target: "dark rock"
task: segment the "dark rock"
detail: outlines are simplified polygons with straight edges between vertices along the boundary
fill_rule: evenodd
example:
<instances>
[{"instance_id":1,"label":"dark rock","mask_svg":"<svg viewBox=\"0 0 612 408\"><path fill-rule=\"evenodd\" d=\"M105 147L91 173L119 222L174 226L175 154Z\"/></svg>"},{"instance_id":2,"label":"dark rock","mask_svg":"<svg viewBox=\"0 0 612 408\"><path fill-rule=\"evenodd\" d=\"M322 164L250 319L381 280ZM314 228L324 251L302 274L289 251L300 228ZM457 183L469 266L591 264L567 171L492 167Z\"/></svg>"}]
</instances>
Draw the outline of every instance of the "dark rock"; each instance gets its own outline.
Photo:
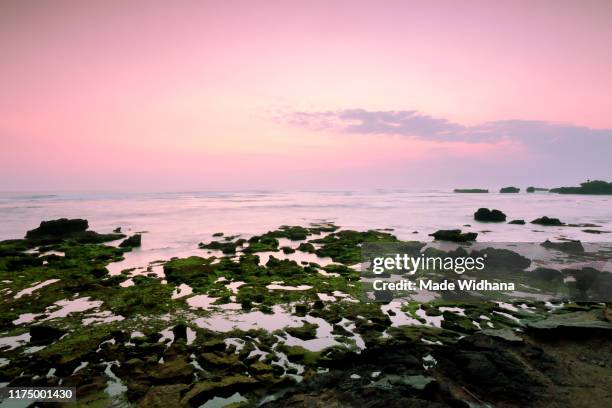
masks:
<instances>
[{"instance_id":1,"label":"dark rock","mask_svg":"<svg viewBox=\"0 0 612 408\"><path fill-rule=\"evenodd\" d=\"M559 283L563 282L563 276L561 272L551 268L547 268L539 267L534 270L531 273L538 278L548 282L555 281Z\"/></svg>"},{"instance_id":2,"label":"dark rock","mask_svg":"<svg viewBox=\"0 0 612 408\"><path fill-rule=\"evenodd\" d=\"M481 256L486 257L486 268L495 268L497 273L497 268L507 270L523 270L527 268L531 265L531 261L529 258L525 257L518 253L508 249L487 247L481 250L473 251L471 255L472 257Z\"/></svg>"},{"instance_id":3,"label":"dark rock","mask_svg":"<svg viewBox=\"0 0 612 408\"><path fill-rule=\"evenodd\" d=\"M62 218L59 219L41 222L38 228L29 231L25 234L27 239L33 239L48 236L62 237L76 233L86 231L88 228L88 221L83 219L72 219Z\"/></svg>"},{"instance_id":4,"label":"dark rock","mask_svg":"<svg viewBox=\"0 0 612 408\"><path fill-rule=\"evenodd\" d=\"M604 333L607 335L612 332L612 323L604 320L600 320L600 311L589 311L583 312L549 314L546 318L527 322L526 326L528 331L542 335L547 335L556 336L563 335L580 337L588 333Z\"/></svg>"},{"instance_id":5,"label":"dark rock","mask_svg":"<svg viewBox=\"0 0 612 408\"><path fill-rule=\"evenodd\" d=\"M141 234L136 234L126 239L118 245L120 246L118 247L125 248L129 248L140 247L141 245Z\"/></svg>"},{"instance_id":6,"label":"dark rock","mask_svg":"<svg viewBox=\"0 0 612 408\"><path fill-rule=\"evenodd\" d=\"M520 188L514 187L505 187L500 189L500 193L518 193L520 192Z\"/></svg>"},{"instance_id":7,"label":"dark rock","mask_svg":"<svg viewBox=\"0 0 612 408\"><path fill-rule=\"evenodd\" d=\"M273 372L273 367L270 365L258 360L256 360L256 361L249 365L248 368L249 372L255 375L263 375L268 374Z\"/></svg>"},{"instance_id":8,"label":"dark rock","mask_svg":"<svg viewBox=\"0 0 612 408\"><path fill-rule=\"evenodd\" d=\"M583 232L593 234L599 234L606 233L610 233L611 231L600 230L590 229L585 229L581 231Z\"/></svg>"},{"instance_id":9,"label":"dark rock","mask_svg":"<svg viewBox=\"0 0 612 408\"><path fill-rule=\"evenodd\" d=\"M558 219L556 218L550 218L546 216L544 216L531 221L531 223L546 226L561 226L566 225Z\"/></svg>"},{"instance_id":10,"label":"dark rock","mask_svg":"<svg viewBox=\"0 0 612 408\"><path fill-rule=\"evenodd\" d=\"M202 351L224 351L226 347L226 344L220 339L212 339L202 343L201 347Z\"/></svg>"},{"instance_id":11,"label":"dark rock","mask_svg":"<svg viewBox=\"0 0 612 408\"><path fill-rule=\"evenodd\" d=\"M609 295L612 291L612 276L607 272L603 272L591 267L583 267L580 269L563 269L564 276L572 276L575 282L566 282L570 290L569 297L575 301L595 301L605 299L609 299Z\"/></svg>"},{"instance_id":12,"label":"dark rock","mask_svg":"<svg viewBox=\"0 0 612 408\"><path fill-rule=\"evenodd\" d=\"M576 253L580 253L584 252L584 248L580 241L574 241L552 242L547 240L539 245L548 249L553 249L558 250L563 252Z\"/></svg>"},{"instance_id":13,"label":"dark rock","mask_svg":"<svg viewBox=\"0 0 612 408\"><path fill-rule=\"evenodd\" d=\"M174 384L172 385L163 385L151 387L138 405L138 408L164 408L184 406L181 402L181 398L182 392L186 390L189 386L184 384Z\"/></svg>"},{"instance_id":14,"label":"dark rock","mask_svg":"<svg viewBox=\"0 0 612 408\"><path fill-rule=\"evenodd\" d=\"M546 188L540 188L531 186L526 189L527 194L528 193L533 193L537 191L548 191L548 189Z\"/></svg>"},{"instance_id":15,"label":"dark rock","mask_svg":"<svg viewBox=\"0 0 612 408\"><path fill-rule=\"evenodd\" d=\"M513 220L507 223L510 224L521 225L525 225L525 221L521 219L516 219L518 220Z\"/></svg>"},{"instance_id":16,"label":"dark rock","mask_svg":"<svg viewBox=\"0 0 612 408\"><path fill-rule=\"evenodd\" d=\"M175 325L172 330L173 332L175 341L178 340L187 340L187 327L184 323L180 323L176 325Z\"/></svg>"},{"instance_id":17,"label":"dark rock","mask_svg":"<svg viewBox=\"0 0 612 408\"><path fill-rule=\"evenodd\" d=\"M239 239L235 241L228 241L224 242L216 241L211 241L209 244L199 243L199 249L221 250L224 254L235 254L237 247L240 247L247 241L243 239Z\"/></svg>"},{"instance_id":18,"label":"dark rock","mask_svg":"<svg viewBox=\"0 0 612 408\"><path fill-rule=\"evenodd\" d=\"M198 406L204 403L208 400L216 396L221 397L228 397L237 392L241 392L246 391L252 388L257 384L257 380L251 377L241 374L229 376L225 376L214 379L204 381L197 383L186 393L181 402L193 406Z\"/></svg>"},{"instance_id":19,"label":"dark rock","mask_svg":"<svg viewBox=\"0 0 612 408\"><path fill-rule=\"evenodd\" d=\"M489 192L488 189L454 189L454 192L457 193L487 193Z\"/></svg>"},{"instance_id":20,"label":"dark rock","mask_svg":"<svg viewBox=\"0 0 612 408\"><path fill-rule=\"evenodd\" d=\"M309 310L308 305L304 304L296 304L295 307L295 314L298 316L304 316L308 311Z\"/></svg>"},{"instance_id":21,"label":"dark rock","mask_svg":"<svg viewBox=\"0 0 612 408\"><path fill-rule=\"evenodd\" d=\"M343 336L352 336L352 333L344 328L344 327L338 324L335 324L332 326L333 328L331 333L334 335Z\"/></svg>"},{"instance_id":22,"label":"dark rock","mask_svg":"<svg viewBox=\"0 0 612 408\"><path fill-rule=\"evenodd\" d=\"M116 233L120 233L122 232L122 228L120 227L118 227L114 229L113 232Z\"/></svg>"},{"instance_id":23,"label":"dark rock","mask_svg":"<svg viewBox=\"0 0 612 408\"><path fill-rule=\"evenodd\" d=\"M470 232L462 233L462 231L457 229L458 230L439 230L429 235L434 237L435 240L449 241L456 242L462 242L475 241L477 237L477 233Z\"/></svg>"},{"instance_id":24,"label":"dark rock","mask_svg":"<svg viewBox=\"0 0 612 408\"><path fill-rule=\"evenodd\" d=\"M58 329L54 327L43 325L34 325L36 326L31 326L29 331L31 337L30 342L36 344L42 345L49 344L63 336L66 332L64 330Z\"/></svg>"},{"instance_id":25,"label":"dark rock","mask_svg":"<svg viewBox=\"0 0 612 408\"><path fill-rule=\"evenodd\" d=\"M578 194L601 195L607 195L612 194L612 182L608 182L599 180L594 180L581 183L580 187L565 187L555 188L550 190L551 193L568 194Z\"/></svg>"},{"instance_id":26,"label":"dark rock","mask_svg":"<svg viewBox=\"0 0 612 408\"><path fill-rule=\"evenodd\" d=\"M300 244L297 249L300 251L309 253L313 253L315 252L315 248L313 244L309 243L300 243Z\"/></svg>"},{"instance_id":27,"label":"dark rock","mask_svg":"<svg viewBox=\"0 0 612 408\"><path fill-rule=\"evenodd\" d=\"M158 366L151 374L152 379L161 383L167 383L175 380L190 382L192 376L195 368L185 360L179 358L177 359L168 361Z\"/></svg>"},{"instance_id":28,"label":"dark rock","mask_svg":"<svg viewBox=\"0 0 612 408\"><path fill-rule=\"evenodd\" d=\"M485 222L502 222L506 220L506 215L501 211L496 209L490 210L487 208L479 208L474 214L474 219L478 221Z\"/></svg>"},{"instance_id":29,"label":"dark rock","mask_svg":"<svg viewBox=\"0 0 612 408\"><path fill-rule=\"evenodd\" d=\"M216 351L218 352L207 352L200 354L200 362L205 369L216 368L225 370L229 370L235 372L243 371L244 367L240 358L238 354L231 353L231 354L226 353Z\"/></svg>"},{"instance_id":30,"label":"dark rock","mask_svg":"<svg viewBox=\"0 0 612 408\"><path fill-rule=\"evenodd\" d=\"M127 396L130 401L134 401L139 399L143 397L147 392L151 386L148 382L138 381L128 381L127 386ZM154 406L152 405L143 405L146 406Z\"/></svg>"},{"instance_id":31,"label":"dark rock","mask_svg":"<svg viewBox=\"0 0 612 408\"><path fill-rule=\"evenodd\" d=\"M305 322L303 326L299 327L289 327L284 330L292 336L302 340L310 340L316 338L316 333L318 326L317 324L313 324L311 323Z\"/></svg>"},{"instance_id":32,"label":"dark rock","mask_svg":"<svg viewBox=\"0 0 612 408\"><path fill-rule=\"evenodd\" d=\"M76 233L69 237L82 244L91 244L102 243L116 240L126 237L122 234L100 234L96 232L92 231L83 231L85 232Z\"/></svg>"}]
</instances>

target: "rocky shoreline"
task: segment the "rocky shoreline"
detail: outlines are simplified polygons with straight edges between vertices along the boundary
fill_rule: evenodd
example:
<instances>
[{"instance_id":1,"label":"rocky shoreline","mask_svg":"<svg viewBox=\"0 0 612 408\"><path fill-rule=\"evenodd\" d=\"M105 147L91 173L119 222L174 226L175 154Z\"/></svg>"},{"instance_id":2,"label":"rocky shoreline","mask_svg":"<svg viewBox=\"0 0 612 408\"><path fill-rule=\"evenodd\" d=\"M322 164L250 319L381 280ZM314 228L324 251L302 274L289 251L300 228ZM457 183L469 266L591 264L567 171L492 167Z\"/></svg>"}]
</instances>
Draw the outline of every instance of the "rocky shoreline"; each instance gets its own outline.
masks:
<instances>
[{"instance_id":1,"label":"rocky shoreline","mask_svg":"<svg viewBox=\"0 0 612 408\"><path fill-rule=\"evenodd\" d=\"M154 261L144 273L129 269L112 276L106 267L139 246L146 236L89 232L87 220L61 220L44 222L23 239L0 241L0 292L3 296L0 317L0 383L13 386L75 386L80 406L137 406L141 407L254 406L421 407L608 406L612 400L612 311L603 303L548 302L538 300L471 302L445 300L369 303L360 301L360 264L362 243L404 244L388 231L350 231L326 222L304 226L285 226L249 238L215 233L215 240L200 244L191 257ZM580 278L582 272L547 269L534 274L547 279ZM497 256L518 261L516 276L526 276L518 254L494 252ZM588 259L588 252L575 250L555 247L578 259ZM602 285L609 285L609 273L588 274ZM319 262L289 259L300 254L317 257ZM419 250L425 243L412 243Z\"/></svg>"}]
</instances>

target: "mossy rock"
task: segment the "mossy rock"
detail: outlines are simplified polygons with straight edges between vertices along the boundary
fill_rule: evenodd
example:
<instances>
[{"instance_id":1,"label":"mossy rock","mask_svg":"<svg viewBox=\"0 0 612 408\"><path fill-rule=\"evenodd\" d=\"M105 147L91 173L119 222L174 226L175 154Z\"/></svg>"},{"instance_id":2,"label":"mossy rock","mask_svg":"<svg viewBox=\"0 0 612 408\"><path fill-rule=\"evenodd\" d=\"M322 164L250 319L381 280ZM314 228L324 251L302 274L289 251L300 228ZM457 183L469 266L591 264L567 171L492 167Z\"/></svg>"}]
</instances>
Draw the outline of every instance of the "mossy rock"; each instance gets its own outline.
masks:
<instances>
[{"instance_id":1,"label":"mossy rock","mask_svg":"<svg viewBox=\"0 0 612 408\"><path fill-rule=\"evenodd\" d=\"M317 332L318 324L314 324L306 322L300 327L289 327L284 330L292 336L298 338L302 340L308 340L315 339Z\"/></svg>"},{"instance_id":2,"label":"mossy rock","mask_svg":"<svg viewBox=\"0 0 612 408\"><path fill-rule=\"evenodd\" d=\"M182 404L188 404L191 406L198 406L204 403L208 400L214 397L228 397L237 392L244 392L253 388L257 385L258 381L251 377L241 374L237 374L229 376L225 376L196 383L184 396L181 401Z\"/></svg>"}]
</instances>

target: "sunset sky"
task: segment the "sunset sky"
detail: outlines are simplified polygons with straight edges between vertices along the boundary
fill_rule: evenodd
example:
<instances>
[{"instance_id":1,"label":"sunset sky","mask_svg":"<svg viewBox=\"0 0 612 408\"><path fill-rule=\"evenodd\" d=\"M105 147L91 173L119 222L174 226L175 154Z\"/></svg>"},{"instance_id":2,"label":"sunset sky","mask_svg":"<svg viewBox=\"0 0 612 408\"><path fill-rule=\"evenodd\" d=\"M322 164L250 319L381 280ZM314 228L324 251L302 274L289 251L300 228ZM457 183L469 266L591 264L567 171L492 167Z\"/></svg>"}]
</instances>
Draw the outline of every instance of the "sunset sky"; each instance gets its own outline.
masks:
<instances>
[{"instance_id":1,"label":"sunset sky","mask_svg":"<svg viewBox=\"0 0 612 408\"><path fill-rule=\"evenodd\" d=\"M0 191L106 190L137 191L259 189L317 189L493 187L504 185L571 185L589 178L612 179L612 1L176 1L3 1L0 6Z\"/></svg>"}]
</instances>

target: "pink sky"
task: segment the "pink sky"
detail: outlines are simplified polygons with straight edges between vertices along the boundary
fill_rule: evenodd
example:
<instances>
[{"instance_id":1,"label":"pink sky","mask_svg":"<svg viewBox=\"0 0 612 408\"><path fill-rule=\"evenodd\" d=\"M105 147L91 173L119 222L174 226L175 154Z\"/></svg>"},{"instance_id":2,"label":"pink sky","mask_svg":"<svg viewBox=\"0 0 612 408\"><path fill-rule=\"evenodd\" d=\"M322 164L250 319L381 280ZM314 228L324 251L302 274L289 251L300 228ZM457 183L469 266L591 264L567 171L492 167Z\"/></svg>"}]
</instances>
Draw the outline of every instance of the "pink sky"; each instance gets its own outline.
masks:
<instances>
[{"instance_id":1,"label":"pink sky","mask_svg":"<svg viewBox=\"0 0 612 408\"><path fill-rule=\"evenodd\" d=\"M133 190L339 188L408 188L514 184L571 184L587 178L609 178L612 172L609 159L612 147L612 2L608 1L325 1L48 1L3 1L0 5L0 190ZM341 118L343 111L361 109L376 122L385 111L416 111L429 124L447 123L466 128L458 134L433 135L405 122L401 132L393 132L395 122L382 130L368 121L356 130ZM480 141L471 137L489 122L500 135ZM310 113L313 122L296 122L296 113ZM566 156L579 150L580 155L568 165ZM544 123L545 137L538 134ZM504 120L521 121L499 125Z\"/></svg>"}]
</instances>

